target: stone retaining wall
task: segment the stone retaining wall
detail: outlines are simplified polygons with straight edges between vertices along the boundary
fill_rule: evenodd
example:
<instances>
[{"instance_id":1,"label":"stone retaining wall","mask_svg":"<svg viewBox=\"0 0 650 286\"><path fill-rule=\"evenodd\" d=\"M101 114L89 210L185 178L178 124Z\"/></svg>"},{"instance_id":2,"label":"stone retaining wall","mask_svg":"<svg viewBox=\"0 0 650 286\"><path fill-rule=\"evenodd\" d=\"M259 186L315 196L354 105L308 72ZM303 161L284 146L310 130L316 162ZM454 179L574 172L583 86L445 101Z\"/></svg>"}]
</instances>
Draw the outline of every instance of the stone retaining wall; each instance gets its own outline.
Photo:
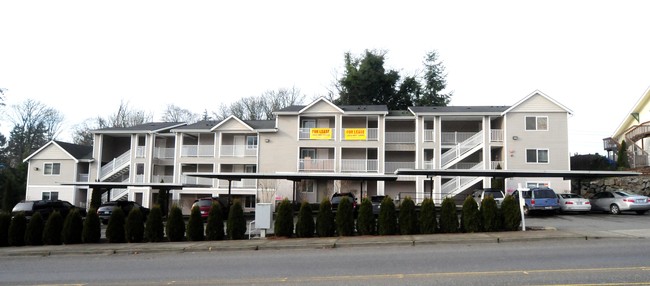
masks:
<instances>
[{"instance_id":1,"label":"stone retaining wall","mask_svg":"<svg viewBox=\"0 0 650 286\"><path fill-rule=\"evenodd\" d=\"M572 192L588 197L593 193L614 190L627 190L639 194L646 195L646 196L650 195L650 176L644 175L645 176L629 177L622 177L591 180L572 180Z\"/></svg>"}]
</instances>

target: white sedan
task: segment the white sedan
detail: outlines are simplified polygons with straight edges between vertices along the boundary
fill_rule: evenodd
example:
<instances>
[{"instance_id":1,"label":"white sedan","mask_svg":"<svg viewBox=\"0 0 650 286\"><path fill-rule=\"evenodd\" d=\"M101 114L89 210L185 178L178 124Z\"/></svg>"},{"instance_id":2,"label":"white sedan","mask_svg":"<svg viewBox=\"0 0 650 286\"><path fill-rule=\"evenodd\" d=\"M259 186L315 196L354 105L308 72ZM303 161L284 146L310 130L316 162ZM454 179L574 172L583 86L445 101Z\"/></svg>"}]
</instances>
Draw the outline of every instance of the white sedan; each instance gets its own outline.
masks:
<instances>
[{"instance_id":1,"label":"white sedan","mask_svg":"<svg viewBox=\"0 0 650 286\"><path fill-rule=\"evenodd\" d=\"M591 209L591 205L589 200L578 195L574 194L562 193L564 194L557 194L560 206L560 211L565 212L589 212Z\"/></svg>"}]
</instances>

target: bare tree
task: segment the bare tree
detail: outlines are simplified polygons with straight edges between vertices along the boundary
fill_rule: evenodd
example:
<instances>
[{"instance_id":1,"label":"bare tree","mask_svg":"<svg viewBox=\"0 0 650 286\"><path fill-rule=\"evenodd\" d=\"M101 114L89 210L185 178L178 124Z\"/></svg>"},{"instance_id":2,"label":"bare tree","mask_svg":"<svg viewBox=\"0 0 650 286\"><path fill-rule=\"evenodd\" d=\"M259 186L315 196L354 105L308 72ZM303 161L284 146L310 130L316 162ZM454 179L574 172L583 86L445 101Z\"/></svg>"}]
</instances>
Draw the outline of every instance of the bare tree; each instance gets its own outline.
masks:
<instances>
[{"instance_id":1,"label":"bare tree","mask_svg":"<svg viewBox=\"0 0 650 286\"><path fill-rule=\"evenodd\" d=\"M217 112L213 112L213 116L218 120L222 120L232 115L244 120L266 120L274 118L273 112L291 105L302 103L305 97L298 88L293 87L291 88L281 88L276 91L272 90L268 90L259 96L255 96L243 98L238 101L234 102L229 105L222 104Z\"/></svg>"},{"instance_id":2,"label":"bare tree","mask_svg":"<svg viewBox=\"0 0 650 286\"><path fill-rule=\"evenodd\" d=\"M73 129L73 139L75 144L92 145L93 139L91 131L97 129L116 127L129 127L151 122L153 118L153 115L142 110L136 110L129 107L128 103L122 100L118 109L115 113L105 118L99 116L93 119L86 119L83 123L76 125Z\"/></svg>"},{"instance_id":3,"label":"bare tree","mask_svg":"<svg viewBox=\"0 0 650 286\"><path fill-rule=\"evenodd\" d=\"M186 109L181 108L173 104L168 104L164 112L162 117L162 121L167 122L184 122L193 123L197 121L200 117L199 115L190 111Z\"/></svg>"}]
</instances>

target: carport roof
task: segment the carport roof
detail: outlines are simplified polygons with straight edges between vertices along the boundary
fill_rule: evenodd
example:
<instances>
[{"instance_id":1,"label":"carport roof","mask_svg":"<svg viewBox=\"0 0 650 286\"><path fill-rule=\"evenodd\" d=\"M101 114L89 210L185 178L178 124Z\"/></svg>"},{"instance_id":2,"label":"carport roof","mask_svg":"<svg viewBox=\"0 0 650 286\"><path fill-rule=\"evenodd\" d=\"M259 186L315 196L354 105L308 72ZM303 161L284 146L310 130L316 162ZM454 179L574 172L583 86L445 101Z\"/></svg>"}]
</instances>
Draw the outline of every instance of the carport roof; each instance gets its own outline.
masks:
<instances>
[{"instance_id":1,"label":"carport roof","mask_svg":"<svg viewBox=\"0 0 650 286\"><path fill-rule=\"evenodd\" d=\"M574 170L488 170L478 170L456 169L436 169L432 170L416 169L399 169L395 171L395 175L425 175L430 177L433 176L473 176L505 178L518 177L561 177L565 179L585 179L602 178L615 177L638 176L642 173L625 171L596 171Z\"/></svg>"},{"instance_id":2,"label":"carport roof","mask_svg":"<svg viewBox=\"0 0 650 286\"><path fill-rule=\"evenodd\" d=\"M185 173L185 175L190 176L206 178L211 178L229 180L254 179L284 179L294 181L314 179L327 180L343 180L376 181L395 181L399 177L396 175L372 174L333 173Z\"/></svg>"}]
</instances>

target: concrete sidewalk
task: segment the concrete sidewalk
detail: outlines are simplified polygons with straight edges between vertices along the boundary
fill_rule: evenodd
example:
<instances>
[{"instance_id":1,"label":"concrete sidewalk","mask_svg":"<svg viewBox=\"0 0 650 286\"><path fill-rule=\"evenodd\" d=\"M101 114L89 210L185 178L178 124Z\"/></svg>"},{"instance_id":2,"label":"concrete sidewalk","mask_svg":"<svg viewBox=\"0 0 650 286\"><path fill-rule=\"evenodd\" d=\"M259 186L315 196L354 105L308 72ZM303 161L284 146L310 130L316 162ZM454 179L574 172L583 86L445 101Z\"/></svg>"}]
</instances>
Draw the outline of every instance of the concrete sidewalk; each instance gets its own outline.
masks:
<instances>
[{"instance_id":1,"label":"concrete sidewalk","mask_svg":"<svg viewBox=\"0 0 650 286\"><path fill-rule=\"evenodd\" d=\"M15 256L87 255L101 255L155 253L172 253L218 251L239 251L300 249L316 249L358 247L396 246L406 246L448 244L500 243L545 240L583 240L612 238L621 239L631 239L650 238L650 229L641 229L610 231L560 231L553 228L537 227L531 227L530 230L510 232L470 233L419 235L369 236L335 237L323 238L259 238L248 240L237 240L190 242L132 243L109 243L45 246L0 247L0 256L8 257Z\"/></svg>"}]
</instances>

